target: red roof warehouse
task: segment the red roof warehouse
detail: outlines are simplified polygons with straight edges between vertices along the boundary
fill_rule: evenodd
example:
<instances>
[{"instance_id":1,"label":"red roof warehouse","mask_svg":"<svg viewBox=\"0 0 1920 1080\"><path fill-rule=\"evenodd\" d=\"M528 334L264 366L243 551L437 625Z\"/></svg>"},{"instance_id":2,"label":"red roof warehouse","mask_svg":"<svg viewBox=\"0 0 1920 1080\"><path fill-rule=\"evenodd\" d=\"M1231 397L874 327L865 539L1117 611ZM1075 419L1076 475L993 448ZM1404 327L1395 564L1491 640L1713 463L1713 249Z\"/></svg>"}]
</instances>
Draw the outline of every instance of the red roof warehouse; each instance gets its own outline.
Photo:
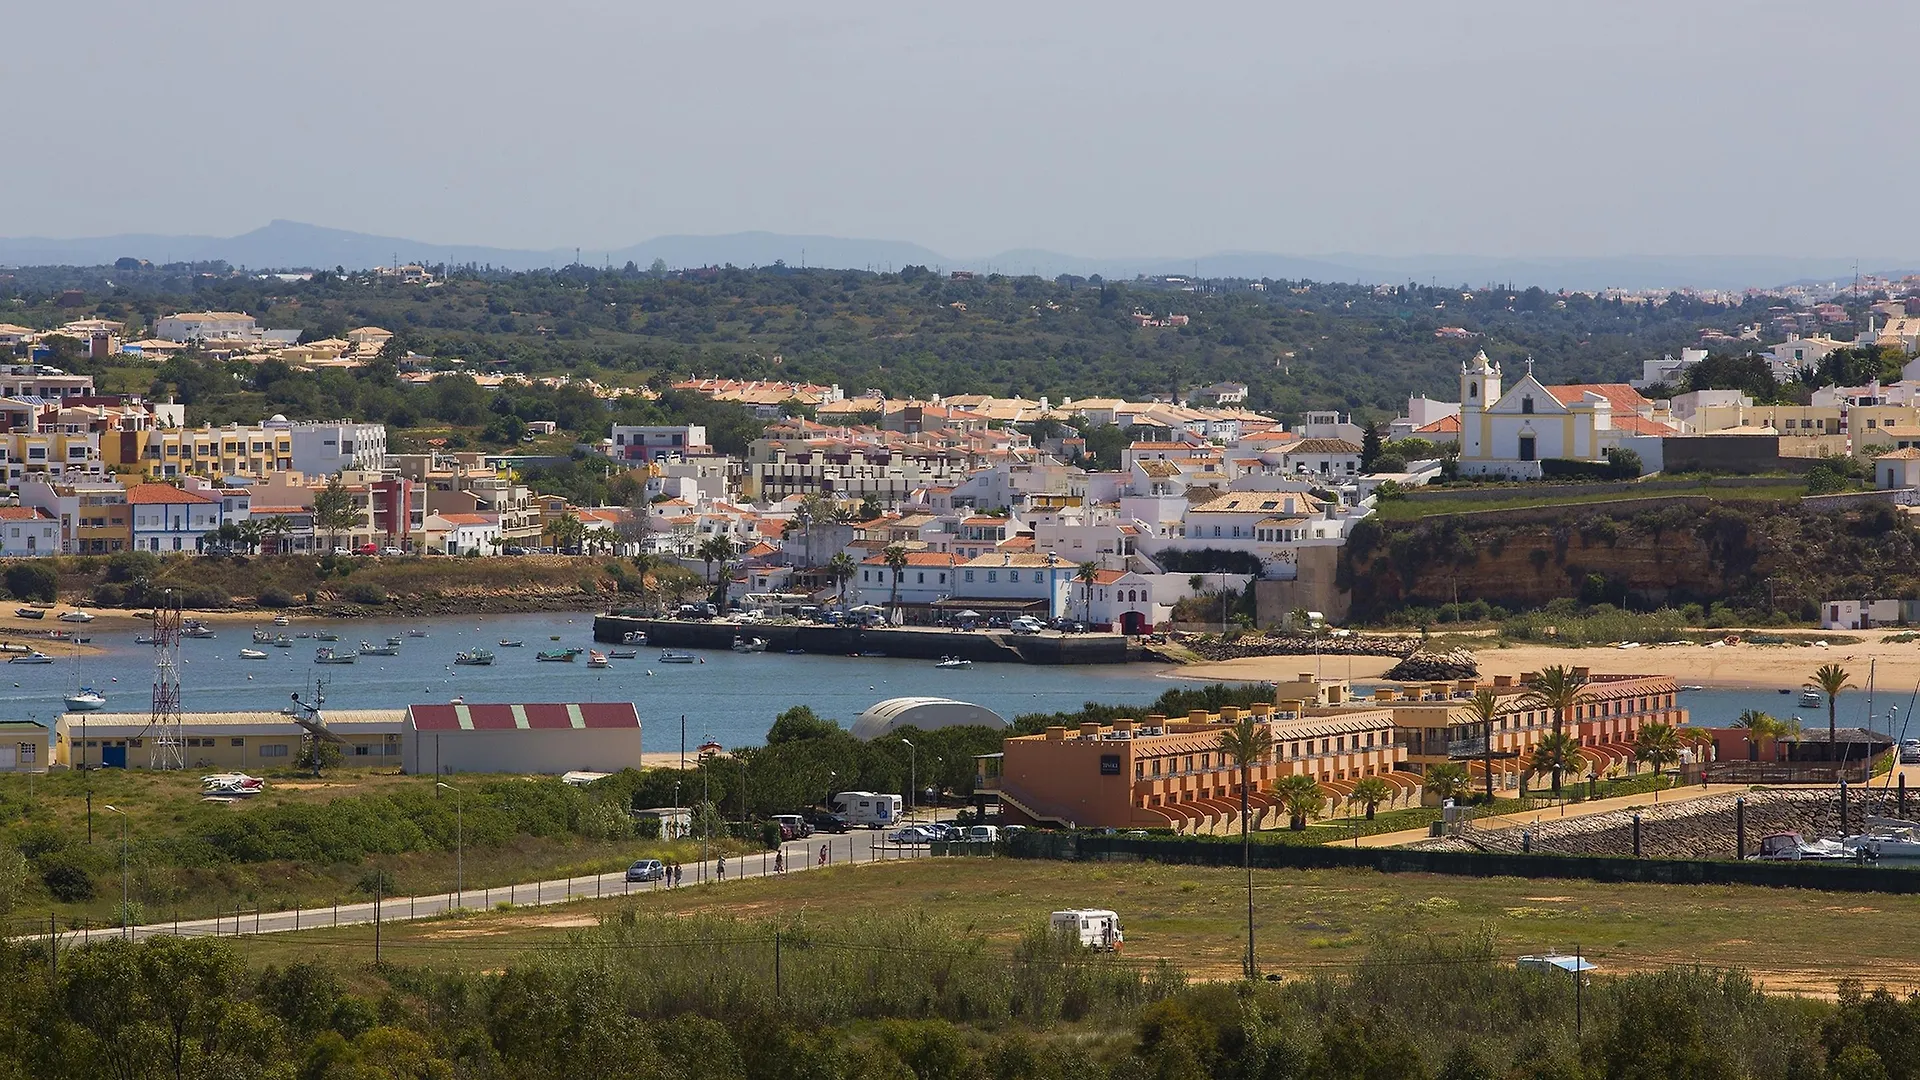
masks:
<instances>
[{"instance_id":1,"label":"red roof warehouse","mask_svg":"<svg viewBox=\"0 0 1920 1080\"><path fill-rule=\"evenodd\" d=\"M641 765L641 722L633 703L454 704L413 705L408 708L409 744L405 768L410 774L462 772L559 773L574 771L612 771Z\"/></svg>"}]
</instances>

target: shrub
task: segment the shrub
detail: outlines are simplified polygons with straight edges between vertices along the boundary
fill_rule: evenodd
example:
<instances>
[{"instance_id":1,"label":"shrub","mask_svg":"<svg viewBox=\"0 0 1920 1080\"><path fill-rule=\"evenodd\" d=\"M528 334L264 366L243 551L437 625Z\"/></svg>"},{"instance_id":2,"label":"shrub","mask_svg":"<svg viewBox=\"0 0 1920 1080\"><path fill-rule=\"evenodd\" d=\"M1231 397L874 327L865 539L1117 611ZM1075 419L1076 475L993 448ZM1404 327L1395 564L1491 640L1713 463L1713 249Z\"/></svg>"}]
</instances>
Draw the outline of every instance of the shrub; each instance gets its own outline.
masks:
<instances>
[{"instance_id":1,"label":"shrub","mask_svg":"<svg viewBox=\"0 0 1920 1080\"><path fill-rule=\"evenodd\" d=\"M125 605L126 599L126 589L116 584L104 583L94 587L91 593L91 601L95 606L104 607L121 607Z\"/></svg>"},{"instance_id":2,"label":"shrub","mask_svg":"<svg viewBox=\"0 0 1920 1080\"><path fill-rule=\"evenodd\" d=\"M183 607L202 610L221 609L231 606L231 598L224 588L214 585L207 584L195 586L185 591L180 598Z\"/></svg>"},{"instance_id":3,"label":"shrub","mask_svg":"<svg viewBox=\"0 0 1920 1080\"><path fill-rule=\"evenodd\" d=\"M5 583L9 592L16 598L25 600L52 601L56 599L58 580L55 571L49 566L35 562L21 562L8 567L5 572Z\"/></svg>"},{"instance_id":4,"label":"shrub","mask_svg":"<svg viewBox=\"0 0 1920 1080\"><path fill-rule=\"evenodd\" d=\"M151 552L127 551L114 554L106 559L106 578L108 582L125 583L153 576L160 568L160 558Z\"/></svg>"},{"instance_id":5,"label":"shrub","mask_svg":"<svg viewBox=\"0 0 1920 1080\"><path fill-rule=\"evenodd\" d=\"M63 856L57 856L47 860L42 870L42 880L49 893L55 900L65 903L80 903L92 900L96 894L95 884L89 873L75 862Z\"/></svg>"},{"instance_id":6,"label":"shrub","mask_svg":"<svg viewBox=\"0 0 1920 1080\"><path fill-rule=\"evenodd\" d=\"M387 603L388 595L385 589L371 582L360 581L350 584L345 591L346 598L352 602L365 605L381 605Z\"/></svg>"},{"instance_id":7,"label":"shrub","mask_svg":"<svg viewBox=\"0 0 1920 1080\"><path fill-rule=\"evenodd\" d=\"M258 604L263 607L274 608L285 608L293 606L296 602L296 598L287 590L278 586L269 586L261 590L257 600Z\"/></svg>"}]
</instances>

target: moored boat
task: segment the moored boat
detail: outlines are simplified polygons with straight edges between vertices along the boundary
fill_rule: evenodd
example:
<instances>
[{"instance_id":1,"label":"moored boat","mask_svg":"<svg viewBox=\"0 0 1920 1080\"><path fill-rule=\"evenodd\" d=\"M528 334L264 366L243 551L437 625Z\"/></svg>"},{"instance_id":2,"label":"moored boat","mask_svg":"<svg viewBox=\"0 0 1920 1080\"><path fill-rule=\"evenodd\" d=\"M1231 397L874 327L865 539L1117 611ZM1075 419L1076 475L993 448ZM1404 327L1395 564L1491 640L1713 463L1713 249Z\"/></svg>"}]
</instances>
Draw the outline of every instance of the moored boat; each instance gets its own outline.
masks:
<instances>
[{"instance_id":1,"label":"moored boat","mask_svg":"<svg viewBox=\"0 0 1920 1080\"><path fill-rule=\"evenodd\" d=\"M316 650L315 664L353 664L357 659L357 654L350 650L337 652L328 646Z\"/></svg>"},{"instance_id":2,"label":"moored boat","mask_svg":"<svg viewBox=\"0 0 1920 1080\"><path fill-rule=\"evenodd\" d=\"M15 610L16 616L28 619L44 619L46 613L45 610L31 607L20 607Z\"/></svg>"},{"instance_id":3,"label":"moored boat","mask_svg":"<svg viewBox=\"0 0 1920 1080\"><path fill-rule=\"evenodd\" d=\"M428 631L417 629L410 629L405 632L405 636L411 638L425 638L429 636Z\"/></svg>"},{"instance_id":4,"label":"moored boat","mask_svg":"<svg viewBox=\"0 0 1920 1080\"><path fill-rule=\"evenodd\" d=\"M285 614L280 614L275 616L272 621L274 626L281 627L290 626L292 621L291 617Z\"/></svg>"},{"instance_id":5,"label":"moored boat","mask_svg":"<svg viewBox=\"0 0 1920 1080\"><path fill-rule=\"evenodd\" d=\"M596 650L589 650L587 664L588 668L605 668L609 666L609 659L607 655Z\"/></svg>"},{"instance_id":6,"label":"moored boat","mask_svg":"<svg viewBox=\"0 0 1920 1080\"><path fill-rule=\"evenodd\" d=\"M663 650L659 657L659 662L673 664L691 664L696 662L696 657L686 652L671 650Z\"/></svg>"},{"instance_id":7,"label":"moored boat","mask_svg":"<svg viewBox=\"0 0 1920 1080\"><path fill-rule=\"evenodd\" d=\"M398 646L393 644L375 645L368 641L363 640L360 644L358 651L360 655L371 656L395 656L399 654Z\"/></svg>"},{"instance_id":8,"label":"moored boat","mask_svg":"<svg viewBox=\"0 0 1920 1080\"><path fill-rule=\"evenodd\" d=\"M96 617L87 611L75 609L64 612L57 616L59 621L79 623L91 623Z\"/></svg>"},{"instance_id":9,"label":"moored boat","mask_svg":"<svg viewBox=\"0 0 1920 1080\"><path fill-rule=\"evenodd\" d=\"M614 659L636 659L639 651L632 649L615 648L608 651L608 655Z\"/></svg>"},{"instance_id":10,"label":"moored boat","mask_svg":"<svg viewBox=\"0 0 1920 1080\"><path fill-rule=\"evenodd\" d=\"M622 644L631 645L645 645L647 642L647 634L643 631L627 631L622 636Z\"/></svg>"},{"instance_id":11,"label":"moored boat","mask_svg":"<svg viewBox=\"0 0 1920 1080\"><path fill-rule=\"evenodd\" d=\"M65 696L63 700L68 711L75 712L98 711L106 707L106 697L92 688L83 687L76 692Z\"/></svg>"},{"instance_id":12,"label":"moored boat","mask_svg":"<svg viewBox=\"0 0 1920 1080\"><path fill-rule=\"evenodd\" d=\"M1806 840L1796 833L1779 833L1762 838L1759 851L1749 856L1748 860L1773 861L1830 861L1848 859L1857 857L1855 853L1847 849L1839 842L1826 839Z\"/></svg>"},{"instance_id":13,"label":"moored boat","mask_svg":"<svg viewBox=\"0 0 1920 1080\"><path fill-rule=\"evenodd\" d=\"M509 647L514 648L523 647L524 643L523 640L502 638L496 643L501 647Z\"/></svg>"},{"instance_id":14,"label":"moored boat","mask_svg":"<svg viewBox=\"0 0 1920 1080\"><path fill-rule=\"evenodd\" d=\"M51 655L33 650L26 653L9 657L8 664L49 664L54 663L54 659Z\"/></svg>"},{"instance_id":15,"label":"moored boat","mask_svg":"<svg viewBox=\"0 0 1920 1080\"><path fill-rule=\"evenodd\" d=\"M340 636L338 633L329 631L321 631L313 633L313 639L317 641L330 642L336 642L340 640Z\"/></svg>"},{"instance_id":16,"label":"moored boat","mask_svg":"<svg viewBox=\"0 0 1920 1080\"><path fill-rule=\"evenodd\" d=\"M244 660L265 660L269 658L269 654L264 651L250 648L242 648L239 653L239 657Z\"/></svg>"},{"instance_id":17,"label":"moored boat","mask_svg":"<svg viewBox=\"0 0 1920 1080\"><path fill-rule=\"evenodd\" d=\"M271 644L275 636L272 632L264 630L256 629L251 634L253 643L258 644Z\"/></svg>"},{"instance_id":18,"label":"moored boat","mask_svg":"<svg viewBox=\"0 0 1920 1080\"><path fill-rule=\"evenodd\" d=\"M973 662L969 659L959 657L947 656L941 658L934 666L939 669L967 669L973 667Z\"/></svg>"},{"instance_id":19,"label":"moored boat","mask_svg":"<svg viewBox=\"0 0 1920 1080\"><path fill-rule=\"evenodd\" d=\"M469 666L489 666L494 662L495 654L483 648L475 648L457 653L453 661L456 665Z\"/></svg>"},{"instance_id":20,"label":"moored boat","mask_svg":"<svg viewBox=\"0 0 1920 1080\"><path fill-rule=\"evenodd\" d=\"M272 641L272 645L277 648L292 648L294 643L292 638L285 634L275 635Z\"/></svg>"},{"instance_id":21,"label":"moored boat","mask_svg":"<svg viewBox=\"0 0 1920 1080\"><path fill-rule=\"evenodd\" d=\"M544 662L572 662L583 650L576 648L541 650L536 655L536 660Z\"/></svg>"},{"instance_id":22,"label":"moored boat","mask_svg":"<svg viewBox=\"0 0 1920 1080\"><path fill-rule=\"evenodd\" d=\"M735 653L758 653L767 651L768 643L765 639L735 637L731 647Z\"/></svg>"}]
</instances>

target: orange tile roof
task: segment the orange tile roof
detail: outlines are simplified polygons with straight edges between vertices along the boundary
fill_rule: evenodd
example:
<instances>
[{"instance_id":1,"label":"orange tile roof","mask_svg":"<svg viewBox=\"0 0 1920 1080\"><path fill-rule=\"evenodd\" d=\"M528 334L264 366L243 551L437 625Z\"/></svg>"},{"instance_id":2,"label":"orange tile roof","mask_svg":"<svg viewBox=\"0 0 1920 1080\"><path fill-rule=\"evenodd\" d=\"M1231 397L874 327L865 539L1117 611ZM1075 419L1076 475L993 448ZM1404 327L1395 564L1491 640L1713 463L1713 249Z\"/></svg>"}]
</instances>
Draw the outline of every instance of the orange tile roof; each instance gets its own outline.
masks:
<instances>
[{"instance_id":1,"label":"orange tile roof","mask_svg":"<svg viewBox=\"0 0 1920 1080\"><path fill-rule=\"evenodd\" d=\"M1580 403L1587 392L1596 393L1607 399L1615 412L1633 412L1649 406L1650 402L1631 386L1623 383L1613 384L1571 384L1545 387L1559 403L1570 405Z\"/></svg>"},{"instance_id":2,"label":"orange tile roof","mask_svg":"<svg viewBox=\"0 0 1920 1080\"><path fill-rule=\"evenodd\" d=\"M959 560L953 554L921 551L906 552L907 566L933 566L946 567L956 565ZM886 560L884 553L863 560L863 565L886 565Z\"/></svg>"},{"instance_id":3,"label":"orange tile roof","mask_svg":"<svg viewBox=\"0 0 1920 1080\"><path fill-rule=\"evenodd\" d=\"M1416 434L1458 434L1462 431L1459 415L1452 415L1415 429Z\"/></svg>"},{"instance_id":4,"label":"orange tile roof","mask_svg":"<svg viewBox=\"0 0 1920 1080\"><path fill-rule=\"evenodd\" d=\"M214 497L164 484L152 483L136 484L127 490L127 503L137 505L175 505L195 503L214 503L220 501Z\"/></svg>"}]
</instances>

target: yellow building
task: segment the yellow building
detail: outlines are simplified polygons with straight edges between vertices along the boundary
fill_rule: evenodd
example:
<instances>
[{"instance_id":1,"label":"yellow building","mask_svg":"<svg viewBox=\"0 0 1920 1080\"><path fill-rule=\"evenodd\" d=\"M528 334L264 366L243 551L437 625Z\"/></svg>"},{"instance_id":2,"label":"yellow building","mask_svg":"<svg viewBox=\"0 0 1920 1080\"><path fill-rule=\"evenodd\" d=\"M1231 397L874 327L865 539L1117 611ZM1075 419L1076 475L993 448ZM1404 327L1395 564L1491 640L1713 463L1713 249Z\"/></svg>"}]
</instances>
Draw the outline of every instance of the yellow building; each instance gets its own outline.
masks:
<instances>
[{"instance_id":1,"label":"yellow building","mask_svg":"<svg viewBox=\"0 0 1920 1080\"><path fill-rule=\"evenodd\" d=\"M149 479L177 478L191 475L214 479L230 476L259 477L292 469L292 434L289 429L231 425L220 428L175 428L119 433L119 437L107 439L101 451L109 468L124 472L142 471Z\"/></svg>"},{"instance_id":2,"label":"yellow building","mask_svg":"<svg viewBox=\"0 0 1920 1080\"><path fill-rule=\"evenodd\" d=\"M298 759L306 732L287 715L271 712L184 713L182 720L186 768L255 771L288 766ZM56 765L70 767L77 765L149 768L152 732L148 712L131 713L65 713L59 718L54 731L53 758ZM407 723L405 709L383 710L328 710L325 715L326 726L341 737L344 764L399 766Z\"/></svg>"}]
</instances>

